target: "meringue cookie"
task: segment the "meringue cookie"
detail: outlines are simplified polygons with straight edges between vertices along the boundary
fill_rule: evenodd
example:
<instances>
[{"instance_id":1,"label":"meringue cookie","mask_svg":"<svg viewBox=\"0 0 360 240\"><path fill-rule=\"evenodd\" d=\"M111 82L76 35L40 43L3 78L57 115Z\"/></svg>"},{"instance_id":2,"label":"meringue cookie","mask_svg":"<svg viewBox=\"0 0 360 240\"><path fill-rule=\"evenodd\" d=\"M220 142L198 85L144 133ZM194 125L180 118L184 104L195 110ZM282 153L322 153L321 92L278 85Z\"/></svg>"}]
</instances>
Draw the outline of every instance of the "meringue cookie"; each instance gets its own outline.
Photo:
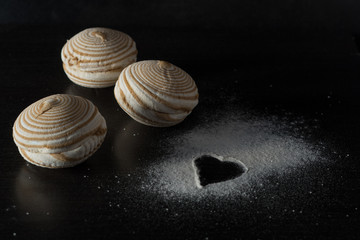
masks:
<instances>
[{"instance_id":1,"label":"meringue cookie","mask_svg":"<svg viewBox=\"0 0 360 240\"><path fill-rule=\"evenodd\" d=\"M16 120L13 126L13 135L14 141L24 159L35 165L47 168L62 168L74 166L84 161L94 153L101 145L105 137L107 130L106 122L96 107L88 100L81 97L64 94L57 94L42 99L32 104L22 111Z\"/></svg>"},{"instance_id":2,"label":"meringue cookie","mask_svg":"<svg viewBox=\"0 0 360 240\"><path fill-rule=\"evenodd\" d=\"M193 79L184 71L178 67L165 61L148 60L134 63L126 67L120 75L114 89L115 98L122 109L135 120L146 125L158 127L164 127L176 125L184 120L192 111L198 102L198 89Z\"/></svg>"},{"instance_id":3,"label":"meringue cookie","mask_svg":"<svg viewBox=\"0 0 360 240\"><path fill-rule=\"evenodd\" d=\"M69 79L75 83L82 86L92 88L101 88L113 86L117 80L123 68L136 61L137 53L136 45L132 38L126 34L122 32L106 28L101 28L90 28L86 29L72 37L62 48L61 55L64 70Z\"/></svg>"}]
</instances>

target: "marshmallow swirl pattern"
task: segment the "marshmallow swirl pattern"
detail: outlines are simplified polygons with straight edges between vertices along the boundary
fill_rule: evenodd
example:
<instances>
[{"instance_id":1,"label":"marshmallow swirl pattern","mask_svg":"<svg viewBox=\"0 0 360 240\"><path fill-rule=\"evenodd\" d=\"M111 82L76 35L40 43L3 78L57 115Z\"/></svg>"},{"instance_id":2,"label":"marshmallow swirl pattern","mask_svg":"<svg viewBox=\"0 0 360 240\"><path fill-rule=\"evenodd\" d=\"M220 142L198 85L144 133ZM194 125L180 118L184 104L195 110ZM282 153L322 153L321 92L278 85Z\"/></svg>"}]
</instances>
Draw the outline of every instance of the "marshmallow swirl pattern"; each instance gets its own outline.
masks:
<instances>
[{"instance_id":1,"label":"marshmallow swirl pattern","mask_svg":"<svg viewBox=\"0 0 360 240\"><path fill-rule=\"evenodd\" d=\"M170 63L164 61L150 60L133 63L125 68L119 77L114 89L115 98L122 109L135 120L146 125L158 127L164 127L176 125L184 120L192 111L198 102L198 89L193 79L184 71L178 67Z\"/></svg>"},{"instance_id":2,"label":"marshmallow swirl pattern","mask_svg":"<svg viewBox=\"0 0 360 240\"><path fill-rule=\"evenodd\" d=\"M88 100L81 97L63 94L57 94L42 99L32 104L22 111L16 120L13 126L13 136L15 143L24 159L31 163L42 167L51 168L61 168L74 166L82 162L92 155L101 145L105 137L107 130L106 122L96 107Z\"/></svg>"},{"instance_id":3,"label":"marshmallow swirl pattern","mask_svg":"<svg viewBox=\"0 0 360 240\"><path fill-rule=\"evenodd\" d=\"M113 86L118 78L121 71L130 64L136 61L137 53L136 44L130 36L122 32L106 28L90 28L82 31L71 38L62 48L61 55L64 70L69 79L75 83L82 86L92 88L101 88Z\"/></svg>"}]
</instances>

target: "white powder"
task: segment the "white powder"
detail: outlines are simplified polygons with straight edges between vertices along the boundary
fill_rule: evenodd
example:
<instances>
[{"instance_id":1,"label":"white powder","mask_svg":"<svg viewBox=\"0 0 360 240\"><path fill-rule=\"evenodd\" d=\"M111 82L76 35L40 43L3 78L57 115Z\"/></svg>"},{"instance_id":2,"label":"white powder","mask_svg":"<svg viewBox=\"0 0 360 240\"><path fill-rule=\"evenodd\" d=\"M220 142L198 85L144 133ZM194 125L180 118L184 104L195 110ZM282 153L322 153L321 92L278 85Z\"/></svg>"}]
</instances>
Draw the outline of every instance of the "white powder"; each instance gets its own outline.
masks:
<instances>
[{"instance_id":1,"label":"white powder","mask_svg":"<svg viewBox=\"0 0 360 240\"><path fill-rule=\"evenodd\" d=\"M249 195L254 187L261 187L265 178L275 174L288 174L301 165L321 159L320 147L310 143L307 139L309 130L303 120L291 121L287 119L283 120L275 118L267 119L253 116L237 114L231 117L227 116L208 121L205 125L197 126L191 130L178 134L165 140L163 144L170 150L160 161L148 168L142 188L146 191L169 198L175 197L179 198L217 196L244 196ZM248 168L248 172L235 179L208 185L200 190L196 185L195 174L192 163L195 158L205 154L213 154L221 156L234 158L242 162Z\"/></svg>"}]
</instances>

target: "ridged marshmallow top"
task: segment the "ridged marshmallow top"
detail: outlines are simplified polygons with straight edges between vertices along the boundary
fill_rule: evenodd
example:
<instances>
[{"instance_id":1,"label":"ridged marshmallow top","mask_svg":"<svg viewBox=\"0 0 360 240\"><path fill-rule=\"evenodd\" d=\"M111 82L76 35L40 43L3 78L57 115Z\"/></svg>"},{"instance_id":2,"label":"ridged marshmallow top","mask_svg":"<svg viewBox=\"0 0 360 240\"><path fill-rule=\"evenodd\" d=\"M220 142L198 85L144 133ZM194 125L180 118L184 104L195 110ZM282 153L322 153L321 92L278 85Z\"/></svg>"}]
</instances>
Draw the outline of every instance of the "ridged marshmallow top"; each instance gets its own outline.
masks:
<instances>
[{"instance_id":1,"label":"ridged marshmallow top","mask_svg":"<svg viewBox=\"0 0 360 240\"><path fill-rule=\"evenodd\" d=\"M187 115L189 115L198 102L198 89L193 79L185 71L174 65L165 61L149 60L134 63L125 68L121 74L116 84L114 91L117 101L124 111L128 113L135 120L146 125L160 127L171 126L179 123L184 120Z\"/></svg>"},{"instance_id":2,"label":"ridged marshmallow top","mask_svg":"<svg viewBox=\"0 0 360 240\"><path fill-rule=\"evenodd\" d=\"M94 105L88 100L81 97L63 94L57 94L42 99L28 106L18 117L15 122L13 128L13 135L15 143L19 148L32 153L52 154L68 152L77 148L83 145L88 144L96 146L101 143L106 133L107 129L105 120Z\"/></svg>"},{"instance_id":3,"label":"ridged marshmallow top","mask_svg":"<svg viewBox=\"0 0 360 240\"><path fill-rule=\"evenodd\" d=\"M106 28L88 28L77 34L67 41L62 50L61 54L64 70L68 77L75 83L86 87L99 88L113 86L123 68L136 61L137 52L136 45L132 38L128 35L119 31Z\"/></svg>"}]
</instances>

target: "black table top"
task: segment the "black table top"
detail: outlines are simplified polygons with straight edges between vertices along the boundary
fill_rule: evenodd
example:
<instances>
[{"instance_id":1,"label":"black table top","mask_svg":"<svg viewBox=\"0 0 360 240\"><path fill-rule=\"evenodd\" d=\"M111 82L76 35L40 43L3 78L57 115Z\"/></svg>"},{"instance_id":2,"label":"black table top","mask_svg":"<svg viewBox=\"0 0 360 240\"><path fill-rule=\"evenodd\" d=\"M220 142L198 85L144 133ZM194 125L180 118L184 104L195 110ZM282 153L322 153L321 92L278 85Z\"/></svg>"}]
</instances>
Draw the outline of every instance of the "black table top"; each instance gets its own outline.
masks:
<instances>
[{"instance_id":1,"label":"black table top","mask_svg":"<svg viewBox=\"0 0 360 240\"><path fill-rule=\"evenodd\" d=\"M153 59L167 60L188 72L197 83L200 96L198 107L180 124L169 128L155 128L142 125L131 119L116 103L112 88L100 89L89 89L78 86L68 80L62 68L60 51L65 41L84 28L77 26L37 26L3 25L0 29L1 106L2 110L0 141L2 149L0 157L1 180L0 213L0 239L22 238L31 239L43 238L62 239L108 239L121 236L126 237L211 239L216 238L290 238L359 239L360 183L359 142L360 98L359 70L360 60L354 38L350 33L315 32L292 34L281 32L250 33L234 29L145 28L113 27L128 33L136 41L139 52L138 60ZM27 106L39 99L57 93L66 93L86 97L97 106L107 121L108 133L102 147L87 161L73 168L53 170L36 167L23 160L12 139L12 126L19 113ZM249 170L238 178L197 188L193 160L205 154L212 154L241 161Z\"/></svg>"}]
</instances>

